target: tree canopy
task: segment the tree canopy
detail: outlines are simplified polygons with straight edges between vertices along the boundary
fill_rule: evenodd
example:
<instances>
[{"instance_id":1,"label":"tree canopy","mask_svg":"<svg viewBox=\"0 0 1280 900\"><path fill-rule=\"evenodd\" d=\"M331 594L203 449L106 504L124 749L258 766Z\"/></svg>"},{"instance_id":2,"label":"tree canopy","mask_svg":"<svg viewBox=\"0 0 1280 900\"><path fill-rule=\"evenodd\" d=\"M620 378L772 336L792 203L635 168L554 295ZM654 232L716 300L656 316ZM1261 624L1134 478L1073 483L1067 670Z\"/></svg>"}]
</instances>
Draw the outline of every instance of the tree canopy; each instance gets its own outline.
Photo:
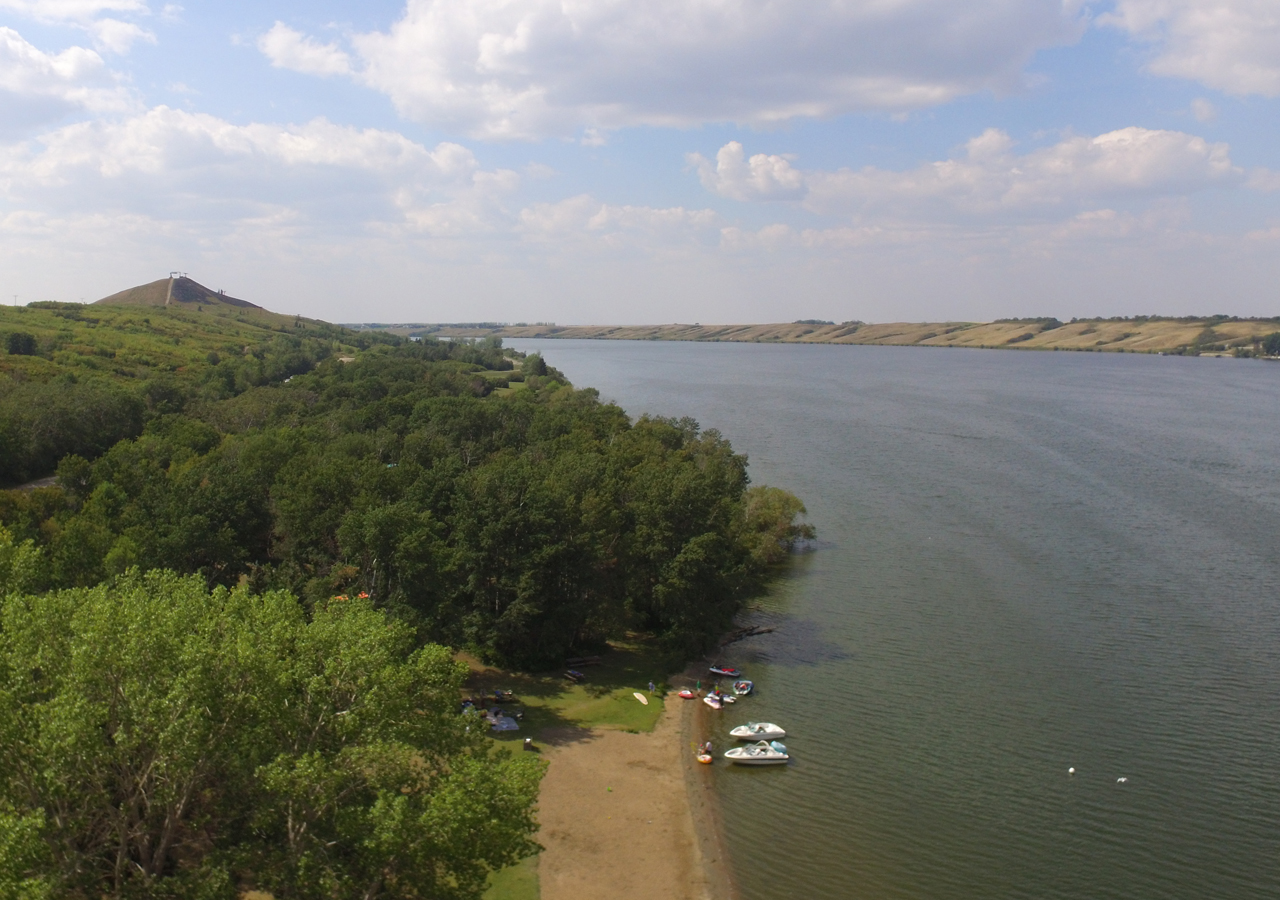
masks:
<instances>
[{"instance_id":1,"label":"tree canopy","mask_svg":"<svg viewBox=\"0 0 1280 900\"><path fill-rule=\"evenodd\" d=\"M232 897L245 885L272 891L278 898L462 898L479 896L489 870L511 864L534 849L532 812L542 765L530 756L499 753L456 709L464 668L438 645L417 646L412 630L358 597L333 599L306 611L287 593L206 587L202 578L132 571L109 584L37 595L9 594L0 611L0 880L0 897L39 896Z\"/></svg>"},{"instance_id":2,"label":"tree canopy","mask_svg":"<svg viewBox=\"0 0 1280 900\"><path fill-rule=\"evenodd\" d=\"M690 421L630 417L589 389L576 390L537 356L510 388L514 362L496 341L475 345L411 344L373 346L349 363L331 357L284 383L263 384L220 399L190 398L173 411L149 414L137 435L118 441L93 461L75 453L61 458L58 491L0 497L0 521L41 548L45 588L89 587L132 566L201 573L209 584L231 585L246 577L259 589L286 589L310 603L344 591L368 593L378 604L413 623L422 638L473 648L489 661L528 667L548 667L629 627L653 632L682 652L698 652L726 628L742 603L806 529L795 523L804 506L778 489L750 488L745 460L723 437Z\"/></svg>"}]
</instances>

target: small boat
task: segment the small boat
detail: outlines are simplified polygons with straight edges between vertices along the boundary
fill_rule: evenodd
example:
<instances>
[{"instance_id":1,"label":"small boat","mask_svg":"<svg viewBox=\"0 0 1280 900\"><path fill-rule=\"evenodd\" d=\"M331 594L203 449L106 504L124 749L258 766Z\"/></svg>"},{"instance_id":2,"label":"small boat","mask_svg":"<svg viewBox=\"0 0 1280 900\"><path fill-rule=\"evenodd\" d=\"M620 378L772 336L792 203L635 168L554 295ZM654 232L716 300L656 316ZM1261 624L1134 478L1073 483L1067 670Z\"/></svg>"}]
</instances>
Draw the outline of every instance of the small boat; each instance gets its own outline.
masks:
<instances>
[{"instance_id":1,"label":"small boat","mask_svg":"<svg viewBox=\"0 0 1280 900\"><path fill-rule=\"evenodd\" d=\"M697 696L694 691L688 689L684 689L679 691L678 696L684 699L693 699Z\"/></svg>"},{"instance_id":2,"label":"small boat","mask_svg":"<svg viewBox=\"0 0 1280 900\"><path fill-rule=\"evenodd\" d=\"M718 710L722 708L722 705L720 699L714 695L709 695L703 698L703 702L712 708Z\"/></svg>"},{"instance_id":3,"label":"small boat","mask_svg":"<svg viewBox=\"0 0 1280 900\"><path fill-rule=\"evenodd\" d=\"M789 760L789 755L783 745L762 740L757 743L731 749L725 752L724 757L734 763L745 765L767 765L786 764Z\"/></svg>"},{"instance_id":4,"label":"small boat","mask_svg":"<svg viewBox=\"0 0 1280 900\"><path fill-rule=\"evenodd\" d=\"M772 740L786 736L785 730L772 723L757 723L753 722L730 730L730 736L740 740Z\"/></svg>"},{"instance_id":5,"label":"small boat","mask_svg":"<svg viewBox=\"0 0 1280 900\"><path fill-rule=\"evenodd\" d=\"M732 686L733 690L736 695L744 696L752 693L754 686L752 681L746 679L735 681Z\"/></svg>"},{"instance_id":6,"label":"small boat","mask_svg":"<svg viewBox=\"0 0 1280 900\"><path fill-rule=\"evenodd\" d=\"M696 760L702 764L711 764L713 761L711 742L708 741L698 746L696 754Z\"/></svg>"},{"instance_id":7,"label":"small boat","mask_svg":"<svg viewBox=\"0 0 1280 900\"><path fill-rule=\"evenodd\" d=\"M710 666L709 671L714 674L721 675L733 678L739 678L742 673L737 669L730 666L719 664Z\"/></svg>"}]
</instances>

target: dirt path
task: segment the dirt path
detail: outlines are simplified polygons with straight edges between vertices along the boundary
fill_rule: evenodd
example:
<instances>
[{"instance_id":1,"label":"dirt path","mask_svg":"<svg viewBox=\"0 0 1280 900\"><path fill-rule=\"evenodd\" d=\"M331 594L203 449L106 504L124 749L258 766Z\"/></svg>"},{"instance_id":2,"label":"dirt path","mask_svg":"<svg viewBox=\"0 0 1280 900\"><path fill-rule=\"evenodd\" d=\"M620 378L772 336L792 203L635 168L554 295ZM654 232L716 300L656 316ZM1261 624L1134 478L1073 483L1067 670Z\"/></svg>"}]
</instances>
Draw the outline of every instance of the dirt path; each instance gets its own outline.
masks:
<instances>
[{"instance_id":1,"label":"dirt path","mask_svg":"<svg viewBox=\"0 0 1280 900\"><path fill-rule=\"evenodd\" d=\"M551 762L539 796L540 841L545 847L539 866L542 900L577 900L608 897L617 900L722 900L726 887L718 859L704 860L704 847L718 845L701 839L714 822L691 812L687 752L690 710L678 701L670 703L653 733L641 734L602 730L550 730L543 735L546 757Z\"/></svg>"}]
</instances>

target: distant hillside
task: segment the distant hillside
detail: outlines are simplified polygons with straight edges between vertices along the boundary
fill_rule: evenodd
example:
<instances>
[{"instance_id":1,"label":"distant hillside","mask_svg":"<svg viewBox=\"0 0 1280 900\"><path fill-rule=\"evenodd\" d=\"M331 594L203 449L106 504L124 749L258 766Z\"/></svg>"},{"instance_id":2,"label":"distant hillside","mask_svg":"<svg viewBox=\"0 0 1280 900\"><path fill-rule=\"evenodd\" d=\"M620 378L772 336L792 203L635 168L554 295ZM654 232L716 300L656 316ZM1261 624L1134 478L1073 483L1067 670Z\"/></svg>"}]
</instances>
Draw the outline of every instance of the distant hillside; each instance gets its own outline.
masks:
<instances>
[{"instance_id":1,"label":"distant hillside","mask_svg":"<svg viewBox=\"0 0 1280 900\"><path fill-rule=\"evenodd\" d=\"M163 307L177 305L224 305L241 308L262 309L258 305L226 295L220 291L214 291L185 276L166 278L118 292L99 300L94 304Z\"/></svg>"},{"instance_id":2,"label":"distant hillside","mask_svg":"<svg viewBox=\"0 0 1280 900\"><path fill-rule=\"evenodd\" d=\"M754 325L562 326L547 325L454 324L348 325L351 329L384 331L403 335L444 337L478 337L747 342L806 343L1125 352L1252 355L1267 336L1280 331L1280 318L1246 319L1227 317L1150 317L1074 320L1067 324L1051 318L1001 320L983 323L965 322L868 324L859 322L836 323L816 321Z\"/></svg>"}]
</instances>

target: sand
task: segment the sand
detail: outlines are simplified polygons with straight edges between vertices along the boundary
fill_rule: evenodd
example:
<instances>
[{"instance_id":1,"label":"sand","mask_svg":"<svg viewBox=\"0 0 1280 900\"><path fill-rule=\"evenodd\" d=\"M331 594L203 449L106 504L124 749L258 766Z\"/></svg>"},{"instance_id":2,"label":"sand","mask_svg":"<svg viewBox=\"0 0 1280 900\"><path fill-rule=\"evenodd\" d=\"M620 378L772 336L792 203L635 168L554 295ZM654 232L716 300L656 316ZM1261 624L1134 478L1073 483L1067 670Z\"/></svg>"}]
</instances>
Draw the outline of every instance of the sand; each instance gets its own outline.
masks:
<instances>
[{"instance_id":1,"label":"sand","mask_svg":"<svg viewBox=\"0 0 1280 900\"><path fill-rule=\"evenodd\" d=\"M550 763L541 788L539 804L540 841L545 848L538 865L542 900L580 900L597 896L620 900L731 900L733 891L715 817L715 805L705 771L698 772L691 753L697 701L681 701L672 695L654 732L638 734L599 729L548 729L540 735L540 747Z\"/></svg>"}]
</instances>

